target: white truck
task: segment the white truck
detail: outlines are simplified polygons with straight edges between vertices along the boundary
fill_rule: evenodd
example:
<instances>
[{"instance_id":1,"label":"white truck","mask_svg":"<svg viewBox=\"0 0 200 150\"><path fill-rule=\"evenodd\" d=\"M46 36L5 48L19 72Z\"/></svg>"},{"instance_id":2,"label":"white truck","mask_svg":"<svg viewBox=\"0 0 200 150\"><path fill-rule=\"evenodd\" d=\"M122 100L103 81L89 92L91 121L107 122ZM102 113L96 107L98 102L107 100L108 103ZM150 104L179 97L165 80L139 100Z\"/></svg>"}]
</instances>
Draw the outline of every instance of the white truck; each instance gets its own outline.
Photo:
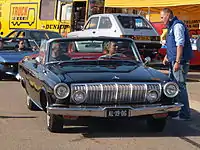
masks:
<instances>
[{"instance_id":1,"label":"white truck","mask_svg":"<svg viewBox=\"0 0 200 150\"><path fill-rule=\"evenodd\" d=\"M147 56L151 57L152 61L152 63L156 64L160 64L163 56L159 54L159 50L161 47L160 40L160 36L156 30L147 19L142 16L138 15L130 14L115 13L111 14L100 14L92 15L87 21L81 31L70 32L67 37L98 37L102 36L117 37L127 37L132 38L135 42L139 50L142 57L143 58L147 57Z\"/></svg>"}]
</instances>

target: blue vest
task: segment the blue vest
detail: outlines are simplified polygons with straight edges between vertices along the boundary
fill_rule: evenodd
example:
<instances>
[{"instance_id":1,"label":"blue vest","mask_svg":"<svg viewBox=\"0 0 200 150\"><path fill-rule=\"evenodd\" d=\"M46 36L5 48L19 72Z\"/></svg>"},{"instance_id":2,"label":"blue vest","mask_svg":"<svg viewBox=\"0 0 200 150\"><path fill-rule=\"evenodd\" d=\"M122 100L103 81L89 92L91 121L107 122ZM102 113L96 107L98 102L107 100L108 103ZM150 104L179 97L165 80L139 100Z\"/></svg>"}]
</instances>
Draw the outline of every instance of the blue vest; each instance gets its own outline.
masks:
<instances>
[{"instance_id":1,"label":"blue vest","mask_svg":"<svg viewBox=\"0 0 200 150\"><path fill-rule=\"evenodd\" d=\"M167 50L167 57L170 63L171 62L176 60L176 58L177 48L175 40L174 32L174 28L175 24L179 23L183 25L185 27L185 31L184 33L185 37L185 41L183 49L182 61L187 61L191 60L192 56L193 58L193 53L190 40L189 33L187 28L183 22L177 19L179 18L176 17L175 16L169 24L168 28L168 32L166 40L167 44L166 42Z\"/></svg>"}]
</instances>

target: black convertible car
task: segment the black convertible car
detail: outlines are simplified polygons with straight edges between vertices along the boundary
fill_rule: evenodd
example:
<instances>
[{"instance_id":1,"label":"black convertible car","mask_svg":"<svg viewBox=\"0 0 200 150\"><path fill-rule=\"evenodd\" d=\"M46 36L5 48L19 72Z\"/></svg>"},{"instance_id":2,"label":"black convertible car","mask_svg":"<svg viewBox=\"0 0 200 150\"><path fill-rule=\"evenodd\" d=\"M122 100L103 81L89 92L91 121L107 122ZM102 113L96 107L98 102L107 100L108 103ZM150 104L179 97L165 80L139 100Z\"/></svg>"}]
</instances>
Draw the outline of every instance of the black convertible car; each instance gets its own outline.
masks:
<instances>
[{"instance_id":1,"label":"black convertible car","mask_svg":"<svg viewBox=\"0 0 200 150\"><path fill-rule=\"evenodd\" d=\"M161 131L164 129L169 112L175 112L180 110L182 104L176 102L175 98L178 94L179 90L177 84L172 81L164 74L146 66L142 61L133 40L125 38L119 38L100 37L96 38L80 38L52 39L47 41L42 44L38 57L31 60L23 60L19 65L19 71L22 78L21 82L27 93L27 105L30 110L34 110L39 108L45 111L47 116L47 123L48 129L52 132L58 132L62 131L64 124L64 119L66 120L75 117L101 117L109 119L117 119L133 117L144 117L147 123L148 127L154 131Z\"/></svg>"}]
</instances>

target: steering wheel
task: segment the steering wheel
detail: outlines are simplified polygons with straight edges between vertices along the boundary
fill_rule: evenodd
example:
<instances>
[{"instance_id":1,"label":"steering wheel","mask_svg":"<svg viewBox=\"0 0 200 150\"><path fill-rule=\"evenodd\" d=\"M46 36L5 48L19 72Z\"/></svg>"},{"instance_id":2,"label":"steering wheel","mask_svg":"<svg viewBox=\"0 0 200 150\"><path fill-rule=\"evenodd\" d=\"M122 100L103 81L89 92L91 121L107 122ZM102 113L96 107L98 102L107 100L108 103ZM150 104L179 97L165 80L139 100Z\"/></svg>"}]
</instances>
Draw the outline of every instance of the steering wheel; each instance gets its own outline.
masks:
<instances>
[{"instance_id":1,"label":"steering wheel","mask_svg":"<svg viewBox=\"0 0 200 150\"><path fill-rule=\"evenodd\" d=\"M66 55L60 55L55 58L55 59L59 61L60 61L70 60L70 57Z\"/></svg>"},{"instance_id":2,"label":"steering wheel","mask_svg":"<svg viewBox=\"0 0 200 150\"><path fill-rule=\"evenodd\" d=\"M121 55L120 53L116 53L114 54L110 56L111 55L103 55L98 58L98 60L107 59L118 59L122 56ZM122 55L123 55L123 54L122 53Z\"/></svg>"}]
</instances>

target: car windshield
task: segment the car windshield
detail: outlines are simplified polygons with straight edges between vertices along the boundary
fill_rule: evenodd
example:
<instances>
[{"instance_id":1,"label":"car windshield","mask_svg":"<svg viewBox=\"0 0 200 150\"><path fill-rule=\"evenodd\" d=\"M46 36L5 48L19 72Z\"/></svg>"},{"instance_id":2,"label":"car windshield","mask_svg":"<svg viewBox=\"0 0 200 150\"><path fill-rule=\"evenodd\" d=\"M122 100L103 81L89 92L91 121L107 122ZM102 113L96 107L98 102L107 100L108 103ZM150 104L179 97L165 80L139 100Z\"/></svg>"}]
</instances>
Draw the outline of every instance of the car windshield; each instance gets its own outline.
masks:
<instances>
[{"instance_id":1,"label":"car windshield","mask_svg":"<svg viewBox=\"0 0 200 150\"><path fill-rule=\"evenodd\" d=\"M123 28L130 29L151 29L151 27L148 22L141 17L129 16L124 16L120 15L116 17L118 18L118 19Z\"/></svg>"},{"instance_id":2,"label":"car windshield","mask_svg":"<svg viewBox=\"0 0 200 150\"><path fill-rule=\"evenodd\" d=\"M119 61L123 60L136 61L140 61L140 58L135 46L131 40L123 39L116 39L112 40L104 39L100 38L102 39L88 39L83 39L71 40L67 39L55 40L54 41L50 43L50 49L49 54L50 52L49 58L49 62L54 61L83 61L100 60L104 61L105 60L115 60Z\"/></svg>"},{"instance_id":3,"label":"car windshield","mask_svg":"<svg viewBox=\"0 0 200 150\"><path fill-rule=\"evenodd\" d=\"M16 39L4 39L1 41L0 42L0 51L7 50L14 50L18 51L16 50L20 49L24 51L28 51L32 50L32 48L29 42L27 41L29 40L22 39L18 39L14 38Z\"/></svg>"},{"instance_id":4,"label":"car windshield","mask_svg":"<svg viewBox=\"0 0 200 150\"><path fill-rule=\"evenodd\" d=\"M133 70L136 67L142 62L140 56L136 47L133 41L129 39L121 38L117 39L95 38L90 39L66 39L54 40L49 44L48 59L48 63L47 61L48 66L52 66L52 64L57 65L62 69L60 70L69 71L96 71L94 72L103 71L120 71L120 72Z\"/></svg>"},{"instance_id":5,"label":"car windshield","mask_svg":"<svg viewBox=\"0 0 200 150\"><path fill-rule=\"evenodd\" d=\"M30 37L35 40L38 41L42 40L43 39L59 38L63 37L58 33L56 32L44 31L31 31L30 33Z\"/></svg>"}]
</instances>

